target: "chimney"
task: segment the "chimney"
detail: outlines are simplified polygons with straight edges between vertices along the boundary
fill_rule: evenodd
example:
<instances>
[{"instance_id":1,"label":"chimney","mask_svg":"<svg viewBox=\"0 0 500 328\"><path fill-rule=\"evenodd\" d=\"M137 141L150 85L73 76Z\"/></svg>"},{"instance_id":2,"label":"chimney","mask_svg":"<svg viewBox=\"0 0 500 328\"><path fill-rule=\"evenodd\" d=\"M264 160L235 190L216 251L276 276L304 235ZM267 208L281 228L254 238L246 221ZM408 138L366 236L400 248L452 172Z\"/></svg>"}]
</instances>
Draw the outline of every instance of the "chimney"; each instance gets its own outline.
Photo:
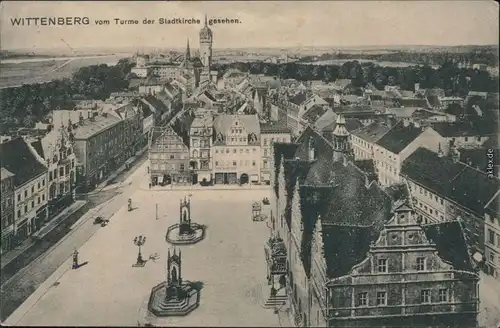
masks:
<instances>
[{"instance_id":1,"label":"chimney","mask_svg":"<svg viewBox=\"0 0 500 328\"><path fill-rule=\"evenodd\" d=\"M438 147L438 151L437 153L439 158L442 158L444 155L444 153L441 147L441 145L439 142Z\"/></svg>"},{"instance_id":2,"label":"chimney","mask_svg":"<svg viewBox=\"0 0 500 328\"><path fill-rule=\"evenodd\" d=\"M84 118L82 112L80 112L79 115L79 124L82 125L83 125Z\"/></svg>"}]
</instances>

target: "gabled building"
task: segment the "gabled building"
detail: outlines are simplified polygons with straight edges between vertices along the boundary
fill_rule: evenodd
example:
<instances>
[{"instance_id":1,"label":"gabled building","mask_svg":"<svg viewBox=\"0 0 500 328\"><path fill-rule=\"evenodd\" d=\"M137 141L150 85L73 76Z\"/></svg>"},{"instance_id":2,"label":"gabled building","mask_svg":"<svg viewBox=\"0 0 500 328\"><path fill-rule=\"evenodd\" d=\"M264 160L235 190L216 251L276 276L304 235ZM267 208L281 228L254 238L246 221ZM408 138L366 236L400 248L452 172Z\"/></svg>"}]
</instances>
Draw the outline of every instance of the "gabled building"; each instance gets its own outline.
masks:
<instances>
[{"instance_id":1,"label":"gabled building","mask_svg":"<svg viewBox=\"0 0 500 328\"><path fill-rule=\"evenodd\" d=\"M257 115L218 115L214 121L214 135L213 148L213 172L216 184L233 184L260 183L260 178L261 151L260 146L261 135L260 127Z\"/></svg>"},{"instance_id":2,"label":"gabled building","mask_svg":"<svg viewBox=\"0 0 500 328\"><path fill-rule=\"evenodd\" d=\"M211 114L208 113L195 117L190 127L189 135L190 139L190 156L189 167L193 172L193 183L203 182L207 182L211 183L213 178L212 173L212 147L214 136L214 118Z\"/></svg>"},{"instance_id":3,"label":"gabled building","mask_svg":"<svg viewBox=\"0 0 500 328\"><path fill-rule=\"evenodd\" d=\"M284 125L278 123L272 122L261 123L260 122L261 142L261 169L260 178L262 183L271 184L272 162L271 158L272 156L272 150L274 143L287 143L291 142L291 134L289 129Z\"/></svg>"},{"instance_id":4,"label":"gabled building","mask_svg":"<svg viewBox=\"0 0 500 328\"><path fill-rule=\"evenodd\" d=\"M170 124L160 128L155 128L151 135L149 147L149 168L150 182L152 186L159 185L182 184L192 184L192 175L189 166L190 157L189 146L190 139L189 135L192 118L185 115Z\"/></svg>"},{"instance_id":5,"label":"gabled building","mask_svg":"<svg viewBox=\"0 0 500 328\"><path fill-rule=\"evenodd\" d=\"M17 244L22 242L41 228L41 226L48 216L47 198L47 176L48 172L43 160L28 142L22 138L18 137L0 144L0 162L3 168L9 171L13 175L9 175L14 188L14 203L15 213L13 235L13 244ZM2 195L2 201L4 201L3 194Z\"/></svg>"},{"instance_id":6,"label":"gabled building","mask_svg":"<svg viewBox=\"0 0 500 328\"><path fill-rule=\"evenodd\" d=\"M76 156L74 150L73 135L72 137L73 122L69 119L65 127L63 124L59 129L53 130L43 137L35 141L31 142L31 146L44 161L48 169L48 210L50 215L53 216L73 202L75 197L76 179Z\"/></svg>"},{"instance_id":7,"label":"gabled building","mask_svg":"<svg viewBox=\"0 0 500 328\"><path fill-rule=\"evenodd\" d=\"M277 280L285 287L296 326L326 326L339 327L382 326L387 325L436 327L443 325L465 327L474 326L478 309L477 276L473 270L459 224L454 222L423 228L413 219L411 197L407 189L399 193L386 193L376 182L376 175L364 171L354 160L344 119L340 114L331 143L309 127L293 144L275 144L273 158L275 173L271 181L275 184L272 208L278 212L272 218L273 235L270 240L282 239L286 249L276 253L278 257L286 253L288 274L274 268L274 273L279 279L271 279L273 284ZM267 263L279 263L278 259ZM267 271L273 273L273 266Z\"/></svg>"}]
</instances>

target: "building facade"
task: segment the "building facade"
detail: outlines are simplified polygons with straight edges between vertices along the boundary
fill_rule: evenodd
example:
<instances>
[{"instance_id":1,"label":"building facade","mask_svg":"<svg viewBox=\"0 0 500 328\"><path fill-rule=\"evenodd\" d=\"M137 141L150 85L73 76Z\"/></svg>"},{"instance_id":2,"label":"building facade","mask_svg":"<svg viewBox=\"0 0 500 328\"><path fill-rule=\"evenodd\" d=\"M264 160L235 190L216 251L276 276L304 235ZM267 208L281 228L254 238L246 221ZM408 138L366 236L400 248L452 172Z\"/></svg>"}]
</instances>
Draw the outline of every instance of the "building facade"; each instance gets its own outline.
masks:
<instances>
[{"instance_id":1,"label":"building facade","mask_svg":"<svg viewBox=\"0 0 500 328\"><path fill-rule=\"evenodd\" d=\"M364 170L353 157L349 134L341 115L337 120L332 142L308 127L295 143L286 145L276 144L274 150L275 197L278 213L272 222L273 234L279 234L285 241L287 257L286 287L291 316L296 326L362 327L366 326L437 327L443 326L475 327L478 308L478 276L475 272L460 223L453 221L423 226L415 218L411 192L403 183L395 193L384 190L377 184L375 171Z\"/></svg>"},{"instance_id":2,"label":"building facade","mask_svg":"<svg viewBox=\"0 0 500 328\"><path fill-rule=\"evenodd\" d=\"M72 140L70 136L73 124L70 119L66 125L62 125L56 130L52 130L42 138L31 143L32 147L36 150L37 154L44 160L48 168L48 195L49 215L52 217L74 201L76 184L76 158Z\"/></svg>"},{"instance_id":3,"label":"building facade","mask_svg":"<svg viewBox=\"0 0 500 328\"><path fill-rule=\"evenodd\" d=\"M488 273L497 279L500 279L500 225L499 204L500 196L497 195L486 208L485 219L485 253L484 258L486 263L486 269Z\"/></svg>"},{"instance_id":4,"label":"building facade","mask_svg":"<svg viewBox=\"0 0 500 328\"><path fill-rule=\"evenodd\" d=\"M211 183L213 178L212 175L212 146L214 133L213 132L213 116L207 113L207 114L194 119L191 125L189 134L190 140L190 154L189 167L193 172L193 183Z\"/></svg>"},{"instance_id":5,"label":"building facade","mask_svg":"<svg viewBox=\"0 0 500 328\"><path fill-rule=\"evenodd\" d=\"M92 190L98 184L104 181L110 174L114 170L125 164L130 157L134 155L137 150L137 142L140 138L142 134L142 122L140 113L133 110L133 108L125 107L127 108L119 108L112 111L97 111L89 112L87 119L80 115L77 123L72 126L71 137L74 141L74 148L77 161L77 175L78 187L84 190Z\"/></svg>"},{"instance_id":6,"label":"building facade","mask_svg":"<svg viewBox=\"0 0 500 328\"><path fill-rule=\"evenodd\" d=\"M271 184L271 176L272 166L273 162L271 158L273 156L272 151L273 145L275 142L284 143L291 143L291 133L285 124L280 124L273 122L266 123L260 123L261 139L261 143L260 147L261 151L261 183Z\"/></svg>"},{"instance_id":7,"label":"building facade","mask_svg":"<svg viewBox=\"0 0 500 328\"><path fill-rule=\"evenodd\" d=\"M260 180L260 165L261 161L260 138L260 126L256 115L220 115L215 118L214 127L215 139L213 145L213 172L216 184L235 184L258 183Z\"/></svg>"},{"instance_id":8,"label":"building facade","mask_svg":"<svg viewBox=\"0 0 500 328\"><path fill-rule=\"evenodd\" d=\"M14 224L15 244L20 243L37 231L48 217L47 194L47 179L48 171L42 160L28 142L21 138L15 138L7 142L1 144L0 154L2 166L14 175L12 178L14 185L14 205L15 215Z\"/></svg>"},{"instance_id":9,"label":"building facade","mask_svg":"<svg viewBox=\"0 0 500 328\"><path fill-rule=\"evenodd\" d=\"M168 125L160 129L156 128L152 135L157 134L157 136L153 136L149 149L149 169L151 185L191 184L192 176L189 169L189 140L188 131L181 131L179 128L172 125Z\"/></svg>"},{"instance_id":10,"label":"building facade","mask_svg":"<svg viewBox=\"0 0 500 328\"><path fill-rule=\"evenodd\" d=\"M1 252L3 253L10 250L13 246L14 232L14 222L15 210L14 202L15 204L14 195L14 174L2 167L1 170L1 206Z\"/></svg>"}]
</instances>

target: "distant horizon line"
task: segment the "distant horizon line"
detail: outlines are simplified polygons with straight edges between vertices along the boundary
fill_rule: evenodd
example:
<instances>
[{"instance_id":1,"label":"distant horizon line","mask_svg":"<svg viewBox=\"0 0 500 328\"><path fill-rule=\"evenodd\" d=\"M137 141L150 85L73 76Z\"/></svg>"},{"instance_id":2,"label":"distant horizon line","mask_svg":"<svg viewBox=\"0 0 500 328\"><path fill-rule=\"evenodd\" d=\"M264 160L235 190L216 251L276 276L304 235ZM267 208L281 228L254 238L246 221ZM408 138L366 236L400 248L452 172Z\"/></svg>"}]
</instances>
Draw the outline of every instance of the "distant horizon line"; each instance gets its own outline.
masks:
<instances>
[{"instance_id":1,"label":"distant horizon line","mask_svg":"<svg viewBox=\"0 0 500 328\"><path fill-rule=\"evenodd\" d=\"M277 49L275 50L310 48L308 49L321 48L330 48L334 50L338 49L353 50L357 48L367 48L383 50L390 48L399 48L418 47L422 48L426 47L431 48L447 48L470 47L499 47L499 44L466 44L444 45L409 44L407 45L401 44L399 45L356 45L344 46L324 45L284 46L248 46L212 48L215 50L252 49ZM184 49L186 46L170 46L149 45L145 46L100 46L72 47L73 50L93 50L134 49L139 50L143 48L174 49ZM55 48L54 47L48 48L6 48L0 49L0 51L9 51L13 52L20 51L28 52L47 51L58 51L62 50L69 51L72 51L62 46Z\"/></svg>"}]
</instances>

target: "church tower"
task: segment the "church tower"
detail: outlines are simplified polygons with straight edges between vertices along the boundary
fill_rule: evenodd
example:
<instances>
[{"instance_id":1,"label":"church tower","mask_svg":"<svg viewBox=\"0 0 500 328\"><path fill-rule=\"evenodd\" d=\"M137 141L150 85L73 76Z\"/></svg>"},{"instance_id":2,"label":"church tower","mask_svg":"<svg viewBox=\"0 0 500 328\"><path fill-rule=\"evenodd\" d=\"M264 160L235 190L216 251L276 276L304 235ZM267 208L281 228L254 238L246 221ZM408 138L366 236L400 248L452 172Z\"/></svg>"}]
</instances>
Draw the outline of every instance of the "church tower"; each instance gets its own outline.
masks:
<instances>
[{"instance_id":1,"label":"church tower","mask_svg":"<svg viewBox=\"0 0 500 328\"><path fill-rule=\"evenodd\" d=\"M212 51L213 35L211 30L208 26L207 20L207 16L205 14L205 19L204 26L201 30L199 34L200 50L200 58L203 65L205 69L209 70L211 65L212 59Z\"/></svg>"},{"instance_id":2,"label":"church tower","mask_svg":"<svg viewBox=\"0 0 500 328\"><path fill-rule=\"evenodd\" d=\"M347 129L345 125L346 123L345 119L342 114L338 114L336 121L336 125L333 134L332 143L333 141L333 161L341 161L346 162L346 160L352 159L352 149L350 141L350 134Z\"/></svg>"},{"instance_id":3,"label":"church tower","mask_svg":"<svg viewBox=\"0 0 500 328\"><path fill-rule=\"evenodd\" d=\"M191 59L190 52L189 39L187 39L187 45L185 54L185 58L184 59L186 63L190 61Z\"/></svg>"}]
</instances>

